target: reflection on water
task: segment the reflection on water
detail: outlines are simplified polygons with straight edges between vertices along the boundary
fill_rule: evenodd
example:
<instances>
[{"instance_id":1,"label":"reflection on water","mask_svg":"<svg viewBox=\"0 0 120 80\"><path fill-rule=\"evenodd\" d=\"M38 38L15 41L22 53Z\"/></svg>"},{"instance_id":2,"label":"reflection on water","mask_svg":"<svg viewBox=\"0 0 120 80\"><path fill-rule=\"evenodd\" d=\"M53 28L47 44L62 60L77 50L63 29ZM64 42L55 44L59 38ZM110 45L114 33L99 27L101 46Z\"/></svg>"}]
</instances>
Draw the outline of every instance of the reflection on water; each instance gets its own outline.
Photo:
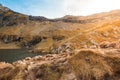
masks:
<instances>
[{"instance_id":1,"label":"reflection on water","mask_svg":"<svg viewBox=\"0 0 120 80\"><path fill-rule=\"evenodd\" d=\"M7 62L11 63L15 61L23 59L27 57L33 57L39 55L34 53L29 53L27 49L0 49L0 62L4 61Z\"/></svg>"}]
</instances>

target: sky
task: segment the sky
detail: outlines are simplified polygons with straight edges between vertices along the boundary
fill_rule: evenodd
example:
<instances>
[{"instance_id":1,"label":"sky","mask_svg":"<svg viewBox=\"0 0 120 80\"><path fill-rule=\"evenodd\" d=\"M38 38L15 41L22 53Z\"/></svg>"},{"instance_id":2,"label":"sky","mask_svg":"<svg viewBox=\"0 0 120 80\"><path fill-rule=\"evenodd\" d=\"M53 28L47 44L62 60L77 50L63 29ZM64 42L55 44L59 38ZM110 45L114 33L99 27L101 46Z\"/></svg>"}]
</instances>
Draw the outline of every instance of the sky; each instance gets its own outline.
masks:
<instances>
[{"instance_id":1,"label":"sky","mask_svg":"<svg viewBox=\"0 0 120 80\"><path fill-rule=\"evenodd\" d=\"M19 12L25 14L36 16L43 16L49 18L57 18L62 17L66 15L67 15L84 16L94 14L94 13L107 12L113 10L120 9L120 0L0 0L0 3L5 6L17 12Z\"/></svg>"}]
</instances>

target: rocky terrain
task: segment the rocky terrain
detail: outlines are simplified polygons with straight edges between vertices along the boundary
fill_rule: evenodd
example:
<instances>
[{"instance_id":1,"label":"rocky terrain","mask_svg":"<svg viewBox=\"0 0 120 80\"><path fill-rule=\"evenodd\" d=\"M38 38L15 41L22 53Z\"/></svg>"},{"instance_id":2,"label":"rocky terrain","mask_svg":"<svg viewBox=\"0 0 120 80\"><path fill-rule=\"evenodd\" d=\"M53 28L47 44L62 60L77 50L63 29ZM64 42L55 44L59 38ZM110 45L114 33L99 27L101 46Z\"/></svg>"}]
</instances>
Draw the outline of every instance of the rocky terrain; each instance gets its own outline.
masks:
<instances>
[{"instance_id":1,"label":"rocky terrain","mask_svg":"<svg viewBox=\"0 0 120 80\"><path fill-rule=\"evenodd\" d=\"M11 45L11 43L15 45L12 45L13 46L17 48L19 47L24 48L22 47L30 48L31 50L31 52L37 52L42 53L40 52L51 53L57 53L65 51L63 47L67 46L66 49L69 45L70 50L85 48L88 48L93 45L95 46L99 44L104 41L115 41L119 39L120 35L120 14L119 16L120 10L116 10L109 12L96 14L88 16L74 16L68 15L61 18L51 19L46 18L41 16L31 16L18 13L11 10L5 7L1 6L0 11L1 9L1 14L0 12L1 17L0 19L1 21L0 26L1 24L0 33L0 42L8 45L9 44ZM18 22L13 22L16 21Z\"/></svg>"},{"instance_id":2,"label":"rocky terrain","mask_svg":"<svg viewBox=\"0 0 120 80\"><path fill-rule=\"evenodd\" d=\"M32 58L28 57L23 60L18 61L14 62L11 64L3 62L0 63L0 80L119 80L120 78L120 68L119 70L120 64L120 48L116 48L116 46L110 47L103 47L104 45L102 45L103 44L102 42L99 48L94 49L80 49L75 51L74 54L65 53L57 54L48 54L44 56L37 56ZM119 43L117 46L120 46L120 42L116 42ZM110 45L112 44L114 43L110 43ZM101 49L100 47L102 47Z\"/></svg>"},{"instance_id":3,"label":"rocky terrain","mask_svg":"<svg viewBox=\"0 0 120 80\"><path fill-rule=\"evenodd\" d=\"M68 15L61 18L51 19L46 18L41 16L31 16L15 12L8 8L1 5L0 6L0 49L7 49L26 48L30 49L30 52L39 53L48 53L47 55L41 56L37 56L32 58L28 57L22 60L21 60L11 63L0 62L0 80L119 80L120 78L120 68L119 70L120 64L120 14L120 10L114 10L114 11L95 14L88 16L76 16Z\"/></svg>"}]
</instances>

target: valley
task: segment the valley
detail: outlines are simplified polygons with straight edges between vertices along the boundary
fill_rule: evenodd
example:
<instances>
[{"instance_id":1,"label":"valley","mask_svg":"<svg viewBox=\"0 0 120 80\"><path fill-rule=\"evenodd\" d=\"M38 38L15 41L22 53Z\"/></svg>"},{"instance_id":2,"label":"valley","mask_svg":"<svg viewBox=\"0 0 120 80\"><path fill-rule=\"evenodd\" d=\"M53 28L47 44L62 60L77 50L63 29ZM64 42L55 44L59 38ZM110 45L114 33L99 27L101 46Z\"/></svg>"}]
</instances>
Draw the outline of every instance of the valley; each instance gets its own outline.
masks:
<instances>
[{"instance_id":1,"label":"valley","mask_svg":"<svg viewBox=\"0 0 120 80\"><path fill-rule=\"evenodd\" d=\"M1 5L0 6L0 48L1 50L6 49L28 49L28 53L26 52L26 54L22 53L26 56L25 57L20 58L21 60L15 58L16 61L9 63L2 61L0 61L0 80L119 80L120 78L120 68L119 70L120 64L120 10L114 10L110 12L107 12L99 13L87 16L79 16L67 15L63 17L54 19L50 19L40 16L32 16L19 13ZM9 50L7 56L11 56L13 54L9 54ZM34 53L34 56L28 56ZM21 56L21 54L19 54L17 57ZM26 55L28 54L29 54L27 57Z\"/></svg>"}]
</instances>

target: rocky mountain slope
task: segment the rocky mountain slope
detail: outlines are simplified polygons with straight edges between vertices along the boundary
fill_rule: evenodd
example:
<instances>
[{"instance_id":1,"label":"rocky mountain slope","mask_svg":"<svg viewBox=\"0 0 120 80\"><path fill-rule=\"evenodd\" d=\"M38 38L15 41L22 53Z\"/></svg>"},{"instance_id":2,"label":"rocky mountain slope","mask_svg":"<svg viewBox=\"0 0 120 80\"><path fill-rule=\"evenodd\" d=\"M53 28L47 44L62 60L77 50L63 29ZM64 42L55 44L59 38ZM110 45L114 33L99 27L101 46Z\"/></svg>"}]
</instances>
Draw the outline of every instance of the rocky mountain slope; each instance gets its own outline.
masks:
<instances>
[{"instance_id":1,"label":"rocky mountain slope","mask_svg":"<svg viewBox=\"0 0 120 80\"><path fill-rule=\"evenodd\" d=\"M120 14L119 16L120 10L113 10L115 11L101 13L88 16L74 16L68 15L61 18L53 19L48 19L44 17L38 16L30 16L18 13L11 10L5 7L1 6L0 10L1 10L0 14L1 16L0 20L1 20L0 26L1 24L0 33L0 42L8 45L8 44L12 43L14 44L13 46L19 47L23 47L32 48L32 50L30 51L37 52L43 52L54 53L58 53L66 51L71 52L71 50L73 50L83 48L90 48L90 46L96 46L100 43L104 41L114 41L119 39L120 29ZM65 50L68 46L69 46L69 50Z\"/></svg>"},{"instance_id":2,"label":"rocky mountain slope","mask_svg":"<svg viewBox=\"0 0 120 80\"><path fill-rule=\"evenodd\" d=\"M28 19L28 16L15 12L10 9L6 7L3 7L1 4L0 7L0 27L5 26L11 26L20 24L24 23L22 24L26 24Z\"/></svg>"}]
</instances>

